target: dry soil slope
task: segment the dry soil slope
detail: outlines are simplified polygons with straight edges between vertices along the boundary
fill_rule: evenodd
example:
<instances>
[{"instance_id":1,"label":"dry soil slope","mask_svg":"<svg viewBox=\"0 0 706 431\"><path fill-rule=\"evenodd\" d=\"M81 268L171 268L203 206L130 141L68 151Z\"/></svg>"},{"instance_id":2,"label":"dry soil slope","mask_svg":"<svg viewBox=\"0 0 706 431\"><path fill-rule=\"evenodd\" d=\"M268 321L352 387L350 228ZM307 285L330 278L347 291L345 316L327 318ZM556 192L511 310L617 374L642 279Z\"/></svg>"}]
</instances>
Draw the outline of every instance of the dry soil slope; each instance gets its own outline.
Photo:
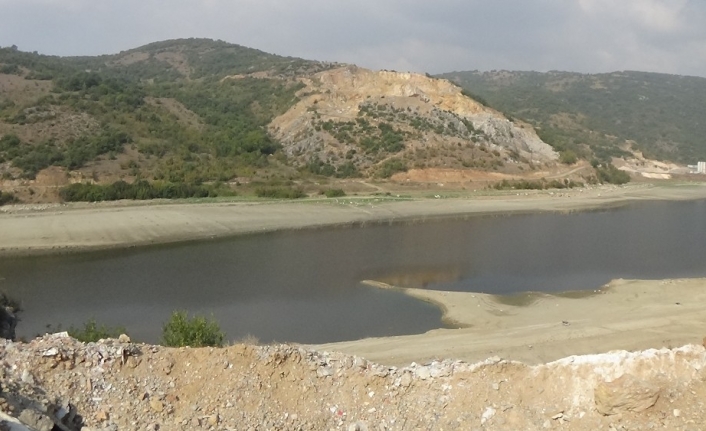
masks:
<instances>
[{"instance_id":1,"label":"dry soil slope","mask_svg":"<svg viewBox=\"0 0 706 431\"><path fill-rule=\"evenodd\" d=\"M481 104L463 94L461 88L448 81L417 74L388 71L374 71L353 66L347 66L321 72L301 80L307 85L299 92L300 102L283 114L272 121L269 128L274 137L282 143L288 155L304 163L314 157L337 166L349 160L364 169L393 156L433 165L453 167L479 167L492 168L491 164L480 166L480 160L494 152L497 159L503 162L496 165L551 162L558 157L553 149L539 138L531 126L510 121L500 113ZM403 140L404 147L375 152L359 138L365 136L381 142L385 137L377 134L382 124L390 126Z\"/></svg>"},{"instance_id":2,"label":"dry soil slope","mask_svg":"<svg viewBox=\"0 0 706 431\"><path fill-rule=\"evenodd\" d=\"M0 341L0 360L4 397L0 404L3 411L18 417L33 399L39 410L72 403L88 425L82 430L191 430L198 429L241 430L385 430L450 429L527 430L666 429L699 430L706 418L704 410L706 351L701 345L633 353L623 352L570 358L534 367L495 358L476 364L448 360L399 368L377 365L359 357L313 351L295 346L258 346L237 345L222 349L174 349L109 340L85 345L60 334L42 337L27 344Z\"/></svg>"}]
</instances>

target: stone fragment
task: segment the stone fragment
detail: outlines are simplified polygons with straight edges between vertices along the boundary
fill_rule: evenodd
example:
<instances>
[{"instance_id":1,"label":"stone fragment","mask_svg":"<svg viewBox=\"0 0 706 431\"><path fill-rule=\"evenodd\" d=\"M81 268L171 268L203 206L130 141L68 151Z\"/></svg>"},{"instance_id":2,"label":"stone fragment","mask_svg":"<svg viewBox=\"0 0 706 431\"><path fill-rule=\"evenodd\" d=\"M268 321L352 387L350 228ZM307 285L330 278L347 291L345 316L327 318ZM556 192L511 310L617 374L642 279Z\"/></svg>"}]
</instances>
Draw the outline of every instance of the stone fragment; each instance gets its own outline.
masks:
<instances>
[{"instance_id":1,"label":"stone fragment","mask_svg":"<svg viewBox=\"0 0 706 431\"><path fill-rule=\"evenodd\" d=\"M422 380L426 380L430 378L431 374L428 368L429 367L421 367L417 369L416 368L415 373L418 378Z\"/></svg>"},{"instance_id":2,"label":"stone fragment","mask_svg":"<svg viewBox=\"0 0 706 431\"><path fill-rule=\"evenodd\" d=\"M95 417L98 422L102 422L108 420L109 416L108 412L104 411L106 410L101 410L96 413Z\"/></svg>"},{"instance_id":3,"label":"stone fragment","mask_svg":"<svg viewBox=\"0 0 706 431\"><path fill-rule=\"evenodd\" d=\"M149 403L152 410L158 413L161 413L164 409L164 407L163 403L159 400L155 399L151 399Z\"/></svg>"},{"instance_id":4,"label":"stone fragment","mask_svg":"<svg viewBox=\"0 0 706 431\"><path fill-rule=\"evenodd\" d=\"M653 406L659 398L660 392L659 387L639 379L629 374L626 374L611 382L604 382L599 384L594 391L594 396L597 411L605 416L618 414L622 412L641 412L646 410Z\"/></svg>"},{"instance_id":5,"label":"stone fragment","mask_svg":"<svg viewBox=\"0 0 706 431\"><path fill-rule=\"evenodd\" d=\"M128 335L124 334L120 334L119 338L118 336L118 341L121 343L130 343L131 341L130 337Z\"/></svg>"},{"instance_id":6,"label":"stone fragment","mask_svg":"<svg viewBox=\"0 0 706 431\"><path fill-rule=\"evenodd\" d=\"M331 368L327 366L322 366L317 369L317 376L321 378L327 377L333 375L333 372Z\"/></svg>"},{"instance_id":7,"label":"stone fragment","mask_svg":"<svg viewBox=\"0 0 706 431\"><path fill-rule=\"evenodd\" d=\"M412 375L409 373L404 373L400 378L400 385L403 387L408 387L412 384L413 378L412 380Z\"/></svg>"},{"instance_id":8,"label":"stone fragment","mask_svg":"<svg viewBox=\"0 0 706 431\"><path fill-rule=\"evenodd\" d=\"M368 431L368 425L361 421L357 421L357 422L351 424L347 427L347 431Z\"/></svg>"},{"instance_id":9,"label":"stone fragment","mask_svg":"<svg viewBox=\"0 0 706 431\"><path fill-rule=\"evenodd\" d=\"M41 414L35 410L30 409L26 409L21 412L18 418L21 422L34 430L39 431L50 431L54 428L55 424L50 418L46 416Z\"/></svg>"},{"instance_id":10,"label":"stone fragment","mask_svg":"<svg viewBox=\"0 0 706 431\"><path fill-rule=\"evenodd\" d=\"M496 409L492 407L487 407L483 413L481 417L481 425L483 425L488 421L494 417L496 413Z\"/></svg>"}]
</instances>

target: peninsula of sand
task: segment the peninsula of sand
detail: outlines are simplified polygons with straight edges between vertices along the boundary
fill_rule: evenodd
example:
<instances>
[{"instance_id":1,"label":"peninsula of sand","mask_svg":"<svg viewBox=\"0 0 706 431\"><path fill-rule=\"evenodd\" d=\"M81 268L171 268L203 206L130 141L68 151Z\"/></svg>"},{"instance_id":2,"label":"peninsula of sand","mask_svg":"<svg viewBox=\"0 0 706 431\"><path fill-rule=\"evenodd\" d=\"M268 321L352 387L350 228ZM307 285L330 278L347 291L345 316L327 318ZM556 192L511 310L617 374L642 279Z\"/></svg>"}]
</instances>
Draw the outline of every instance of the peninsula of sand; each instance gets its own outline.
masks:
<instances>
[{"instance_id":1,"label":"peninsula of sand","mask_svg":"<svg viewBox=\"0 0 706 431\"><path fill-rule=\"evenodd\" d=\"M450 199L396 199L392 197L349 197L291 202L126 203L65 205L34 207L10 206L0 210L0 255L51 253L207 239L257 232L398 221L421 221L433 218L552 211L579 211L647 200L685 200L706 199L706 185L691 184L637 185L564 191L467 196ZM470 293L428 291L373 283L379 287L394 288L442 307L445 319L456 329L437 329L424 334L363 340L320 345L317 349L339 351L365 357L383 364L400 365L440 358L449 358L476 361L495 356L532 363L546 362L575 354L599 353L614 349L640 350L702 343L706 330L706 279L652 281L616 280L597 290L566 295L526 294L512 298Z\"/></svg>"}]
</instances>

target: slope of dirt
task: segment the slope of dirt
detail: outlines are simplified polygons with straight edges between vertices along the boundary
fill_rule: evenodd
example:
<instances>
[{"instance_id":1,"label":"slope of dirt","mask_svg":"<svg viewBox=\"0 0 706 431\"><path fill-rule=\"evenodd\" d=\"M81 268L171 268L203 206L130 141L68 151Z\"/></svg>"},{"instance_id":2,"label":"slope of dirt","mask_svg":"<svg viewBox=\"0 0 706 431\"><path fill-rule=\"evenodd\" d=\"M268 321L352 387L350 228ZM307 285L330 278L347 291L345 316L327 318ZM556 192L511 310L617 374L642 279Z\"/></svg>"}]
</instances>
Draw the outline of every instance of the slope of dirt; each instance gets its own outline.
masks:
<instances>
[{"instance_id":1,"label":"slope of dirt","mask_svg":"<svg viewBox=\"0 0 706 431\"><path fill-rule=\"evenodd\" d=\"M3 411L19 417L33 398L39 396L37 404L74 405L84 422L83 430L315 430L334 429L351 430L482 429L563 430L644 429L699 430L706 418L703 400L706 395L706 349L697 346L632 353L622 352L571 358L533 367L496 358L475 364L447 360L399 368L376 365L362 358L337 353L317 352L291 345L261 346L236 345L226 348L176 349L109 340L84 345L60 333L36 339L27 344L0 341L0 371L3 376ZM615 414L604 415L596 409Z\"/></svg>"},{"instance_id":2,"label":"slope of dirt","mask_svg":"<svg viewBox=\"0 0 706 431\"><path fill-rule=\"evenodd\" d=\"M373 71L352 66L348 66L318 73L310 78L301 78L306 86L299 94L301 101L270 124L270 130L276 139L282 142L289 156L304 163L314 157L336 166L348 161L364 168L393 156L407 159L412 163L434 166L495 168L521 163L526 166L556 160L557 156L551 147L542 141L529 125L512 122L496 111L486 107L463 94L460 88L447 81L416 74L385 71ZM375 145L395 133L403 146L389 146L382 155ZM386 127L388 131L380 134L378 129Z\"/></svg>"}]
</instances>

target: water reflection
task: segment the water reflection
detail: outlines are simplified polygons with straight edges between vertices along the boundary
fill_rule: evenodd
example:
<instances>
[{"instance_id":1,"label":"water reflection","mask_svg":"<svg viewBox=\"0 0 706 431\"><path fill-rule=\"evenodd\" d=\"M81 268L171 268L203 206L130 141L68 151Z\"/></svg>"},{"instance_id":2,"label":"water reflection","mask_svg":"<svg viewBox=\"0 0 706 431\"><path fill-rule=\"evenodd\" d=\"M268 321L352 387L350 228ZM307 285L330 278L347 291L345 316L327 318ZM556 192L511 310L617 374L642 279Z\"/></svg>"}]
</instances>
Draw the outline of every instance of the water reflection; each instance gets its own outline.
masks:
<instances>
[{"instance_id":1,"label":"water reflection","mask_svg":"<svg viewBox=\"0 0 706 431\"><path fill-rule=\"evenodd\" d=\"M441 326L440 313L434 306L409 298L399 292L361 285L361 280L376 280L407 287L506 294L531 291L553 292L594 289L615 278L668 278L706 276L706 202L643 203L615 210L567 214L540 214L445 220L431 222L262 234L217 241L85 254L0 260L0 288L22 300L26 312L18 329L21 334L34 335L48 324L79 325L92 316L108 324L126 326L137 340L158 341L161 325L175 309L184 309L216 317L232 340L251 334L265 341L294 341L312 343L397 334L419 333Z\"/></svg>"}]
</instances>

